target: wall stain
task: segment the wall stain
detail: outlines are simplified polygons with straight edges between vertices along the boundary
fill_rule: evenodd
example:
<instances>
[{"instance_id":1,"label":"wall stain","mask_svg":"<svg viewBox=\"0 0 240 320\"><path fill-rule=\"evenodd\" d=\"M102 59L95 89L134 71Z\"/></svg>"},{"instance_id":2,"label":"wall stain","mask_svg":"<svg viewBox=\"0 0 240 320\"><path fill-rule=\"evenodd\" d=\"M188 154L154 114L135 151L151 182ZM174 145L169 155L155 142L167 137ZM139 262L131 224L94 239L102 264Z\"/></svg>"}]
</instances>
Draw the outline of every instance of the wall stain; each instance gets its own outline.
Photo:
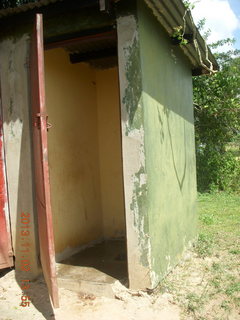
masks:
<instances>
[{"instance_id":1,"label":"wall stain","mask_svg":"<svg viewBox=\"0 0 240 320\"><path fill-rule=\"evenodd\" d=\"M126 87L123 102L125 104L129 119L126 128L126 135L128 135L132 128L140 129L142 124L142 119L141 112L137 112L140 106L139 103L142 91L142 85L140 65L139 43L136 35L131 46L124 48L124 52L126 60L126 77L128 82L128 86Z\"/></svg>"},{"instance_id":2,"label":"wall stain","mask_svg":"<svg viewBox=\"0 0 240 320\"><path fill-rule=\"evenodd\" d=\"M134 190L132 200L130 207L134 215L134 224L138 231L138 238L141 255L141 262L143 266L149 267L148 254L149 256L149 240L148 229L147 206L147 187L145 170L142 165L139 170L134 177Z\"/></svg>"}]
</instances>

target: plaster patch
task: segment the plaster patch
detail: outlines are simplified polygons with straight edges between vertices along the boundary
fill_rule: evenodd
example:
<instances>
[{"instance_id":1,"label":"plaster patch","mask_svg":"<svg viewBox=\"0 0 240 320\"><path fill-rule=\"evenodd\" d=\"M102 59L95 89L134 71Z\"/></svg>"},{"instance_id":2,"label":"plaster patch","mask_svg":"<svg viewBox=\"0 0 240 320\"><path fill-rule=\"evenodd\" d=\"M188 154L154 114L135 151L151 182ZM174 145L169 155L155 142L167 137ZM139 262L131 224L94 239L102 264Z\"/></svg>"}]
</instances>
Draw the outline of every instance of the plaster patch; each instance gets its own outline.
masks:
<instances>
[{"instance_id":1,"label":"plaster patch","mask_svg":"<svg viewBox=\"0 0 240 320\"><path fill-rule=\"evenodd\" d=\"M118 30L121 30L121 36L118 40L119 54L118 52L119 60L119 69L125 72L120 72L121 96L122 105L124 106L123 110L123 114L124 126L126 135L128 135L133 128L141 129L140 128L142 122L141 107L139 103L141 96L142 86L140 64L139 41L137 26L137 22L134 15L131 15L123 17L119 17L117 21L118 25Z\"/></svg>"},{"instance_id":2,"label":"plaster patch","mask_svg":"<svg viewBox=\"0 0 240 320\"><path fill-rule=\"evenodd\" d=\"M145 288L150 286L150 278L148 261L149 245L147 229L146 208L146 202L147 178L145 172L144 130L143 125L142 85L142 78L140 66L139 39L137 22L134 15L131 15L117 18L118 30L118 50L121 105L122 138L125 204L128 246L128 264L130 287L135 288Z\"/></svg>"}]
</instances>

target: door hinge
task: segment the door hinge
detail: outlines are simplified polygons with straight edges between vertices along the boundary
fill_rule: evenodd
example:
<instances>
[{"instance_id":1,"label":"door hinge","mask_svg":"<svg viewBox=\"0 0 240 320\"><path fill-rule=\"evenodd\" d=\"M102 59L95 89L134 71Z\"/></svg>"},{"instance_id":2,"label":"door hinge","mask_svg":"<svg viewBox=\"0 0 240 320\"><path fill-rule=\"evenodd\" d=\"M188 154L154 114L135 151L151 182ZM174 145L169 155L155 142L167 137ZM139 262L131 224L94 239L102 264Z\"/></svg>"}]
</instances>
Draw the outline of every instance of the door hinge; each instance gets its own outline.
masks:
<instances>
[{"instance_id":1,"label":"door hinge","mask_svg":"<svg viewBox=\"0 0 240 320\"><path fill-rule=\"evenodd\" d=\"M52 124L48 122L47 123L48 117L48 115L39 113L37 113L35 117L34 126L35 128L36 126L39 130L41 127L41 118L45 118L46 123L46 127L48 131L51 127L52 129Z\"/></svg>"}]
</instances>

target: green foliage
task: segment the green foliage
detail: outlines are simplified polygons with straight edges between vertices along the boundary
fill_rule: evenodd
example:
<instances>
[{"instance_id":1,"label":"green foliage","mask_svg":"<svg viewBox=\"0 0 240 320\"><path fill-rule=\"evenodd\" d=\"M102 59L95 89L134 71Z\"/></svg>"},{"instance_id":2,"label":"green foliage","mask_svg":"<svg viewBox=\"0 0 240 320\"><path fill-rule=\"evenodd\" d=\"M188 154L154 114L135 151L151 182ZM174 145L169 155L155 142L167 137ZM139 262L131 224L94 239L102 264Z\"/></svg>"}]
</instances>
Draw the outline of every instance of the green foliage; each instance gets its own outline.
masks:
<instances>
[{"instance_id":1,"label":"green foliage","mask_svg":"<svg viewBox=\"0 0 240 320\"><path fill-rule=\"evenodd\" d=\"M198 255L200 257L205 257L211 255L212 252L213 240L211 236L211 235L204 233L200 233L198 239L197 243L195 245L195 251Z\"/></svg>"},{"instance_id":2,"label":"green foliage","mask_svg":"<svg viewBox=\"0 0 240 320\"><path fill-rule=\"evenodd\" d=\"M240 190L240 110L240 51L234 50L227 52L220 52L215 54L220 67L220 71L211 76L194 77L193 83L194 93L196 140L197 173L198 187L198 191L202 192L217 191L235 191ZM185 26L174 27L173 38L177 40L180 45L185 45L189 42L184 38ZM234 39L226 38L208 46L215 50L224 45L234 43ZM185 16L187 12L194 8L194 2L188 0L184 2L186 10L183 19L185 24ZM198 21L198 27L201 31L205 24L205 19ZM238 148L238 153L229 147L233 142ZM211 31L207 30L203 35L206 40L209 36Z\"/></svg>"},{"instance_id":3,"label":"green foliage","mask_svg":"<svg viewBox=\"0 0 240 320\"><path fill-rule=\"evenodd\" d=\"M215 221L215 216L213 214L205 213L207 214L203 214L200 218L201 222L206 225L212 225Z\"/></svg>"},{"instance_id":4,"label":"green foliage","mask_svg":"<svg viewBox=\"0 0 240 320\"><path fill-rule=\"evenodd\" d=\"M229 250L229 253L237 255L238 254L240 254L240 250L236 249L231 249L233 250Z\"/></svg>"},{"instance_id":5,"label":"green foliage","mask_svg":"<svg viewBox=\"0 0 240 320\"><path fill-rule=\"evenodd\" d=\"M188 312L193 312L193 313L201 307L202 303L201 296L199 296L195 293L189 293L186 297L187 303L188 301L187 308Z\"/></svg>"},{"instance_id":6,"label":"green foliage","mask_svg":"<svg viewBox=\"0 0 240 320\"><path fill-rule=\"evenodd\" d=\"M197 172L198 188L200 192L209 191L217 191L222 190L235 191L239 190L240 168L239 160L238 160L228 151L223 150L223 151L217 149L215 145L210 144L204 147L198 146L197 151Z\"/></svg>"},{"instance_id":7,"label":"green foliage","mask_svg":"<svg viewBox=\"0 0 240 320\"><path fill-rule=\"evenodd\" d=\"M195 3L199 1L192 1L194 2L190 1L186 0L188 1L183 1L184 5L187 11L188 10L193 10L195 6Z\"/></svg>"},{"instance_id":8,"label":"green foliage","mask_svg":"<svg viewBox=\"0 0 240 320\"><path fill-rule=\"evenodd\" d=\"M195 115L196 141L197 167L198 188L200 192L208 191L231 190L235 191L240 189L240 162L236 154L230 149L230 143L239 146L240 128L240 56L239 51L233 51L226 53L219 53L215 54L220 66L220 71L212 76L194 77L193 83L194 89ZM233 42L230 38L213 44L212 47L216 48L220 45Z\"/></svg>"},{"instance_id":9,"label":"green foliage","mask_svg":"<svg viewBox=\"0 0 240 320\"><path fill-rule=\"evenodd\" d=\"M234 282L230 284L226 290L226 294L229 296L231 296L235 293L236 293L240 292L240 282Z\"/></svg>"},{"instance_id":10,"label":"green foliage","mask_svg":"<svg viewBox=\"0 0 240 320\"><path fill-rule=\"evenodd\" d=\"M173 28L174 30L174 31L172 35L173 38L178 40L180 45L184 45L188 44L188 40L184 38L184 33L183 28L182 26L178 26Z\"/></svg>"}]
</instances>

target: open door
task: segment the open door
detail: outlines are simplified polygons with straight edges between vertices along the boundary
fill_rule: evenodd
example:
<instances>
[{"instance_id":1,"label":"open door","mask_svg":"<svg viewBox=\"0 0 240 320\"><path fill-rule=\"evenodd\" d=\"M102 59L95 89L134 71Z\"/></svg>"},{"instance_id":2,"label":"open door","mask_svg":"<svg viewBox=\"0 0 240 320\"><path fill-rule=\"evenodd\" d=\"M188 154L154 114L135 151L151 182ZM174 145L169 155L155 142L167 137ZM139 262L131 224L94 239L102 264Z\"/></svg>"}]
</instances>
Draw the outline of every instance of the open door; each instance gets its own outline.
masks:
<instances>
[{"instance_id":1,"label":"open door","mask_svg":"<svg viewBox=\"0 0 240 320\"><path fill-rule=\"evenodd\" d=\"M8 202L6 182L5 169L4 151L3 130L3 125L1 109L1 95L0 98L0 269L11 267L13 266L13 254L12 249L11 236L9 220L9 215Z\"/></svg>"},{"instance_id":2,"label":"open door","mask_svg":"<svg viewBox=\"0 0 240 320\"><path fill-rule=\"evenodd\" d=\"M45 102L44 64L43 31L42 18L42 14L37 14L32 38L30 67L31 77L31 94L33 133L34 162L35 172L35 182L36 202L38 218L38 223L40 250L40 256L43 272L53 304L55 308L59 307L58 293L56 273L55 262L55 256L51 207L50 198L49 170L48 165L47 127L47 118Z\"/></svg>"}]
</instances>

